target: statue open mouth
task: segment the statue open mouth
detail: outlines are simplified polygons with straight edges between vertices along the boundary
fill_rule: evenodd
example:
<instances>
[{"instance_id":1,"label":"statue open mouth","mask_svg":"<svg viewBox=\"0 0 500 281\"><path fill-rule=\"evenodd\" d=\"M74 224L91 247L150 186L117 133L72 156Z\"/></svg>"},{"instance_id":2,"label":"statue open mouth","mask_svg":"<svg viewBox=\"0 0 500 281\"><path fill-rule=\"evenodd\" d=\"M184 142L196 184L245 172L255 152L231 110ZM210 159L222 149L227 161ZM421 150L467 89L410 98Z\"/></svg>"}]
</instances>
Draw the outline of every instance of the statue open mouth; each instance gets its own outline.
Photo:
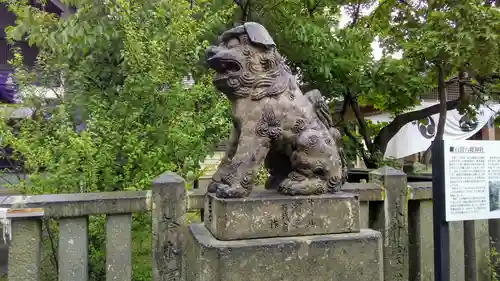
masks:
<instances>
[{"instance_id":1,"label":"statue open mouth","mask_svg":"<svg viewBox=\"0 0 500 281\"><path fill-rule=\"evenodd\" d=\"M227 59L219 58L215 57L207 60L209 67L215 70L217 74L213 78L214 81L219 81L228 79L232 77L239 76L241 71L242 67L239 62L231 59Z\"/></svg>"}]
</instances>

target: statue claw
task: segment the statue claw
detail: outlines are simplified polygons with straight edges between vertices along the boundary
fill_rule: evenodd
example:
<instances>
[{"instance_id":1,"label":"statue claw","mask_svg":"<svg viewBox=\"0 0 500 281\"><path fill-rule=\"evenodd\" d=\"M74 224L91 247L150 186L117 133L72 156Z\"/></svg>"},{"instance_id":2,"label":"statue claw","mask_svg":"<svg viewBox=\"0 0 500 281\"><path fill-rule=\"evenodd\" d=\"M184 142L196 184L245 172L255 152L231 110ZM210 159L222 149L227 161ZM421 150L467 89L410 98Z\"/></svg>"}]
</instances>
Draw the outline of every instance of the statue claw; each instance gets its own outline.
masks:
<instances>
[{"instance_id":1,"label":"statue claw","mask_svg":"<svg viewBox=\"0 0 500 281\"><path fill-rule=\"evenodd\" d=\"M224 187L219 187L219 188L216 193L216 197L221 198L242 198L248 196L250 192L251 191L242 187L232 187L226 186Z\"/></svg>"},{"instance_id":2,"label":"statue claw","mask_svg":"<svg viewBox=\"0 0 500 281\"><path fill-rule=\"evenodd\" d=\"M220 189L228 188L229 186L223 183L215 181L211 181L213 182L210 182L207 188L207 193L218 193L216 192Z\"/></svg>"},{"instance_id":3,"label":"statue claw","mask_svg":"<svg viewBox=\"0 0 500 281\"><path fill-rule=\"evenodd\" d=\"M286 195L296 196L305 195L314 195L321 194L325 193L326 186L326 182L323 181L317 178L311 178L313 179L308 178L301 180L293 179L294 172L291 172L292 177L284 180L280 185L278 189L279 192Z\"/></svg>"}]
</instances>

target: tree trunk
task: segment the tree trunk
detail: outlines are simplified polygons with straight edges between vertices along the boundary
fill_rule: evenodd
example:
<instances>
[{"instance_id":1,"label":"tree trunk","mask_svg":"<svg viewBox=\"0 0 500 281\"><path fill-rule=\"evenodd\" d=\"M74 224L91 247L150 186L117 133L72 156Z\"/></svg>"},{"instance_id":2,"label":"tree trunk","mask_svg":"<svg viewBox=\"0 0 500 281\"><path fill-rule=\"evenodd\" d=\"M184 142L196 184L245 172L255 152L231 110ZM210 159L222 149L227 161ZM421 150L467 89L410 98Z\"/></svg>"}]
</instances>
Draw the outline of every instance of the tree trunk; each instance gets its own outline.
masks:
<instances>
[{"instance_id":1,"label":"tree trunk","mask_svg":"<svg viewBox=\"0 0 500 281\"><path fill-rule=\"evenodd\" d=\"M423 154L420 161L423 164L427 166L429 165L431 160L432 154L431 148L429 147Z\"/></svg>"},{"instance_id":2,"label":"tree trunk","mask_svg":"<svg viewBox=\"0 0 500 281\"><path fill-rule=\"evenodd\" d=\"M368 150L368 155L362 150L362 155L366 168L373 169L377 168L377 150L375 150L369 131L368 126L361 111L361 109L355 98L350 93L345 97L350 105L354 113L358 123L359 127L359 132L363 138L363 139ZM360 149L364 149L361 143Z\"/></svg>"},{"instance_id":3,"label":"tree trunk","mask_svg":"<svg viewBox=\"0 0 500 281\"><path fill-rule=\"evenodd\" d=\"M352 142L356 144L356 149L359 150L364 163L367 168L377 168L376 164L370 156L366 152L364 148L362 143L360 143L356 137L350 132L348 127L345 123L344 117L347 110L348 106L352 107L350 97L344 97L343 105L341 112L334 116L335 127L340 125L344 133ZM366 131L365 130L365 135L369 137Z\"/></svg>"},{"instance_id":4,"label":"tree trunk","mask_svg":"<svg viewBox=\"0 0 500 281\"><path fill-rule=\"evenodd\" d=\"M439 106L440 107L439 114L439 118L435 140L436 141L441 141L443 138L445 125L446 121L447 109L446 102L447 104L447 91L445 81L445 75L444 68L443 64L442 64L438 66L438 82Z\"/></svg>"},{"instance_id":5,"label":"tree trunk","mask_svg":"<svg viewBox=\"0 0 500 281\"><path fill-rule=\"evenodd\" d=\"M359 105L356 100L356 98L349 94L348 97L347 97L350 103L352 109L354 113L359 125L359 129L360 133L362 136L366 146L371 155L373 155L375 151L374 152L372 147L373 147L368 128L366 121L362 113Z\"/></svg>"}]
</instances>

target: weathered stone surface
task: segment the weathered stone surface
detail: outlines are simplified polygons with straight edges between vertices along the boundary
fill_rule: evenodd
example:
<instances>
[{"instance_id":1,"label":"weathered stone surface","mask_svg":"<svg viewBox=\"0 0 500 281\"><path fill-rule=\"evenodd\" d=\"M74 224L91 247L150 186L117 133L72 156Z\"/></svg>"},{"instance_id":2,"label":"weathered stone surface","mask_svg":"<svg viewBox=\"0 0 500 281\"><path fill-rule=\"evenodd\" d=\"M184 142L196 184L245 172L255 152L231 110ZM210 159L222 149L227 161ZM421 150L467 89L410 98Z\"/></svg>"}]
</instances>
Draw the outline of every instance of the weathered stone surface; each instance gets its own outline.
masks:
<instances>
[{"instance_id":1,"label":"weathered stone surface","mask_svg":"<svg viewBox=\"0 0 500 281\"><path fill-rule=\"evenodd\" d=\"M360 201L383 201L383 191L381 187L377 184L371 183L346 183L342 186L341 191L355 194L359 194Z\"/></svg>"},{"instance_id":2,"label":"weathered stone surface","mask_svg":"<svg viewBox=\"0 0 500 281\"><path fill-rule=\"evenodd\" d=\"M410 234L415 245L411 245L409 253L410 267L410 278L407 280L434 281L434 253L433 228L433 219L432 214L433 208L431 200L422 200L417 204L409 214L412 222L410 230ZM458 221L449 223L450 233L450 280L456 281L473 280L465 277L464 252L464 230L462 221ZM477 278L478 281L490 281L491 275L488 273L490 269L488 258L490 254L489 245L489 239L487 226L487 221L476 220L476 237L475 242L476 246Z\"/></svg>"},{"instance_id":3,"label":"weathered stone surface","mask_svg":"<svg viewBox=\"0 0 500 281\"><path fill-rule=\"evenodd\" d=\"M9 268L8 271L8 280L17 281L36 281L40 280L40 267L42 248L42 224L40 218L30 218L26 219L13 219L11 223L12 231L12 239L10 242L10 247L8 259Z\"/></svg>"},{"instance_id":4,"label":"weathered stone surface","mask_svg":"<svg viewBox=\"0 0 500 281\"><path fill-rule=\"evenodd\" d=\"M359 201L383 201L384 193L382 189L379 185L371 183L346 183L342 186L341 191L344 192L351 193L359 195ZM202 184L200 180L199 188L195 189L189 190L188 195L188 209L192 211L202 209L204 208L204 199L207 192L207 187L208 183L206 179L203 180L206 181ZM265 188L262 186L256 186L252 189L256 192ZM431 195L424 198L430 199L432 197ZM416 194L421 194L419 190ZM410 185L413 183L409 183Z\"/></svg>"},{"instance_id":5,"label":"weathered stone surface","mask_svg":"<svg viewBox=\"0 0 500 281\"><path fill-rule=\"evenodd\" d=\"M369 173L370 182L380 185L383 189L385 193L385 198L383 208L373 216L375 219L372 227L377 230L381 231L384 237L384 266L385 274L384 279L389 281L396 280L409 280L409 258L408 254L409 250L408 229L408 192L407 177L405 173L390 167L382 167Z\"/></svg>"},{"instance_id":6,"label":"weathered stone surface","mask_svg":"<svg viewBox=\"0 0 500 281\"><path fill-rule=\"evenodd\" d=\"M0 197L0 207L11 208L44 208L44 217L49 218L72 217L105 214L118 214L140 212L151 210L151 191L123 191L121 192L76 193L72 194L52 194L31 196L17 195Z\"/></svg>"},{"instance_id":7,"label":"weathered stone surface","mask_svg":"<svg viewBox=\"0 0 500 281\"><path fill-rule=\"evenodd\" d=\"M427 200L432 199L432 182L409 182L408 184L409 188L409 192L408 196L410 200Z\"/></svg>"},{"instance_id":8,"label":"weathered stone surface","mask_svg":"<svg viewBox=\"0 0 500 281\"><path fill-rule=\"evenodd\" d=\"M457 281L470 281L465 279L464 272L464 236L463 221L455 221L449 223L450 242L450 280Z\"/></svg>"},{"instance_id":9,"label":"weathered stone surface","mask_svg":"<svg viewBox=\"0 0 500 281\"><path fill-rule=\"evenodd\" d=\"M187 203L185 183L183 178L171 172L166 172L153 180L152 193L153 191L152 222L153 235L152 239L153 249L153 281L161 281L165 280L174 281L183 281L182 266L183 231L181 227L185 218Z\"/></svg>"},{"instance_id":10,"label":"weathered stone surface","mask_svg":"<svg viewBox=\"0 0 500 281\"><path fill-rule=\"evenodd\" d=\"M208 194L205 203L205 224L212 234L219 240L229 240L259 238L280 237L359 232L359 200L357 195L341 192L334 194L329 194L310 196L290 196L279 194L274 191L263 190L253 193L250 197L242 198L218 198L213 194Z\"/></svg>"},{"instance_id":11,"label":"weathered stone surface","mask_svg":"<svg viewBox=\"0 0 500 281\"><path fill-rule=\"evenodd\" d=\"M208 186L211 181L211 175L209 176L203 176L198 179L198 189L205 190L206 190Z\"/></svg>"},{"instance_id":12,"label":"weathered stone surface","mask_svg":"<svg viewBox=\"0 0 500 281\"><path fill-rule=\"evenodd\" d=\"M300 281L304 280L325 281L359 281L363 280L378 281L383 281L382 264L382 243L381 234L373 230L364 229L359 233L274 238L231 241L222 241L215 239L203 224L193 224L189 226L190 233L187 237L185 262L189 265L190 270L186 272L186 281Z\"/></svg>"},{"instance_id":13,"label":"weathered stone surface","mask_svg":"<svg viewBox=\"0 0 500 281\"><path fill-rule=\"evenodd\" d=\"M108 215L106 218L106 281L128 281L132 280L132 234L131 230L132 224L132 214L125 214L121 215Z\"/></svg>"},{"instance_id":14,"label":"weathered stone surface","mask_svg":"<svg viewBox=\"0 0 500 281\"><path fill-rule=\"evenodd\" d=\"M88 217L72 217L72 218L59 219L59 245L58 258L59 281L67 281L88 280Z\"/></svg>"},{"instance_id":15,"label":"weathered stone surface","mask_svg":"<svg viewBox=\"0 0 500 281\"><path fill-rule=\"evenodd\" d=\"M204 209L204 203L206 192L206 188L205 190L201 189L192 189L187 191L187 210L190 211L196 211L202 209Z\"/></svg>"},{"instance_id":16,"label":"weathered stone surface","mask_svg":"<svg viewBox=\"0 0 500 281\"><path fill-rule=\"evenodd\" d=\"M370 220L369 215L369 202L367 201L363 201L361 202L360 203L360 228L370 228L369 225Z\"/></svg>"},{"instance_id":17,"label":"weathered stone surface","mask_svg":"<svg viewBox=\"0 0 500 281\"><path fill-rule=\"evenodd\" d=\"M488 266L490 263L490 244L488 224L488 220L474 220L476 230L475 231L475 243L476 257L477 279L479 281L490 281L491 279L490 267Z\"/></svg>"},{"instance_id":18,"label":"weathered stone surface","mask_svg":"<svg viewBox=\"0 0 500 281\"><path fill-rule=\"evenodd\" d=\"M263 164L270 173L265 185L268 189L277 189L280 193L290 195L310 195L338 191L347 178L347 168L343 150L340 144L341 134L335 127L326 102L318 90L313 90L303 94L290 68L283 57L278 52L271 36L264 26L254 22L248 22L222 32L217 46L210 46L206 51L206 64L215 71L213 85L228 98L232 105L232 118L233 128L226 152L208 186L208 191L220 197L229 198L246 197L251 193L256 172Z\"/></svg>"}]
</instances>

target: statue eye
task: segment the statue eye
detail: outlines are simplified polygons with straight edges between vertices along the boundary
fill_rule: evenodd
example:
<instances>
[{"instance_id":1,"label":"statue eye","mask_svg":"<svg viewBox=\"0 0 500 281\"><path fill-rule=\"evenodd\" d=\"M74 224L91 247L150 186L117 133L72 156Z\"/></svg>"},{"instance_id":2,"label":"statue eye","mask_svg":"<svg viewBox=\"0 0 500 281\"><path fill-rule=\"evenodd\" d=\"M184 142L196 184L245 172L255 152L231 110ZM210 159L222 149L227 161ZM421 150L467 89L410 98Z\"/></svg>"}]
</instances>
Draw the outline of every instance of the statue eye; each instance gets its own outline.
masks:
<instances>
[{"instance_id":1,"label":"statue eye","mask_svg":"<svg viewBox=\"0 0 500 281\"><path fill-rule=\"evenodd\" d=\"M227 48L232 48L236 47L240 45L239 39L237 38L230 38L232 39L228 40L226 44Z\"/></svg>"}]
</instances>

